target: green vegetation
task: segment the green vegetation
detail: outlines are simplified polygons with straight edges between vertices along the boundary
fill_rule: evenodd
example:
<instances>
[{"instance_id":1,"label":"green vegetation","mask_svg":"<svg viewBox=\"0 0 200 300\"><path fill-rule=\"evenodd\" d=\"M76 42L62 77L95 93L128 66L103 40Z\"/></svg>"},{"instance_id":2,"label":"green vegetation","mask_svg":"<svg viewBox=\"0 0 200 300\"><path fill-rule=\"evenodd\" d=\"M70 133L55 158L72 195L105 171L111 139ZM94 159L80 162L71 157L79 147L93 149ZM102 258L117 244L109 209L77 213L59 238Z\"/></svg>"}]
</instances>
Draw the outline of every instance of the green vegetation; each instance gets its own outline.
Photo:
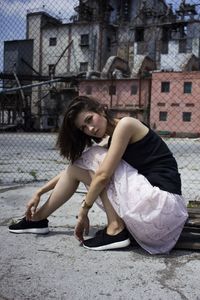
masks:
<instances>
[{"instance_id":1,"label":"green vegetation","mask_svg":"<svg viewBox=\"0 0 200 300\"><path fill-rule=\"evenodd\" d=\"M32 170L28 173L32 176L33 176L34 180L37 180L37 174L36 170Z\"/></svg>"}]
</instances>

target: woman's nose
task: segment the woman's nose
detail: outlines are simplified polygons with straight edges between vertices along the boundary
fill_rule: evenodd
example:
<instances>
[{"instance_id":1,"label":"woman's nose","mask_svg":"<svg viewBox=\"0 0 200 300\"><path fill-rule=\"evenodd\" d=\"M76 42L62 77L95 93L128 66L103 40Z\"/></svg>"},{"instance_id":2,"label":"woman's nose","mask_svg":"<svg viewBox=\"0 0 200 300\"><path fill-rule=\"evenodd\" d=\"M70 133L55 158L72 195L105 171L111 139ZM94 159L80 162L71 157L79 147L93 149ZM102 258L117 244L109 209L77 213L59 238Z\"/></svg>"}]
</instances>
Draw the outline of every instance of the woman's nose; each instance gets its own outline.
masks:
<instances>
[{"instance_id":1,"label":"woman's nose","mask_svg":"<svg viewBox=\"0 0 200 300\"><path fill-rule=\"evenodd\" d=\"M89 132L93 133L94 131L94 126L90 125L88 125L88 128Z\"/></svg>"}]
</instances>

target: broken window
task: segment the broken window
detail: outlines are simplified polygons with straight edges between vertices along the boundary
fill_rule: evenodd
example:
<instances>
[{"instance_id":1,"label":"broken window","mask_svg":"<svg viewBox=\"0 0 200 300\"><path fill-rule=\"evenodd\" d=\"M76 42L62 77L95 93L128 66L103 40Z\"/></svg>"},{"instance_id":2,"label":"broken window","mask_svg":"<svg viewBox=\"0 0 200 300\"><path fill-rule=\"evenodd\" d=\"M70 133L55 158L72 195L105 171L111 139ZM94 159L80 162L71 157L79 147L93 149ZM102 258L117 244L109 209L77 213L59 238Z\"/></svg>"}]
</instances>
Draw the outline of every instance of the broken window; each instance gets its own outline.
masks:
<instances>
[{"instance_id":1,"label":"broken window","mask_svg":"<svg viewBox=\"0 0 200 300\"><path fill-rule=\"evenodd\" d=\"M57 42L57 38L53 37L55 38L52 37L50 38L49 39L49 46L56 46Z\"/></svg>"},{"instance_id":2,"label":"broken window","mask_svg":"<svg viewBox=\"0 0 200 300\"><path fill-rule=\"evenodd\" d=\"M141 28L136 28L135 33L135 41L138 42L144 41L144 28L143 28L139 27Z\"/></svg>"},{"instance_id":3,"label":"broken window","mask_svg":"<svg viewBox=\"0 0 200 300\"><path fill-rule=\"evenodd\" d=\"M167 82L161 82L161 92L164 93L168 93L170 90L170 82L166 81Z\"/></svg>"},{"instance_id":4,"label":"broken window","mask_svg":"<svg viewBox=\"0 0 200 300\"><path fill-rule=\"evenodd\" d=\"M84 46L89 46L89 34L82 34L81 37L80 46L86 47Z\"/></svg>"},{"instance_id":5,"label":"broken window","mask_svg":"<svg viewBox=\"0 0 200 300\"><path fill-rule=\"evenodd\" d=\"M88 71L88 62L80 62L80 72L83 72Z\"/></svg>"},{"instance_id":6,"label":"broken window","mask_svg":"<svg viewBox=\"0 0 200 300\"><path fill-rule=\"evenodd\" d=\"M184 82L184 93L191 93L192 91L192 82Z\"/></svg>"},{"instance_id":7,"label":"broken window","mask_svg":"<svg viewBox=\"0 0 200 300\"><path fill-rule=\"evenodd\" d=\"M159 114L159 121L167 121L167 117L168 113L165 111L160 111Z\"/></svg>"},{"instance_id":8,"label":"broken window","mask_svg":"<svg viewBox=\"0 0 200 300\"><path fill-rule=\"evenodd\" d=\"M191 112L183 112L182 114L182 118L183 122L190 122L191 120L191 114L192 116Z\"/></svg>"}]
</instances>

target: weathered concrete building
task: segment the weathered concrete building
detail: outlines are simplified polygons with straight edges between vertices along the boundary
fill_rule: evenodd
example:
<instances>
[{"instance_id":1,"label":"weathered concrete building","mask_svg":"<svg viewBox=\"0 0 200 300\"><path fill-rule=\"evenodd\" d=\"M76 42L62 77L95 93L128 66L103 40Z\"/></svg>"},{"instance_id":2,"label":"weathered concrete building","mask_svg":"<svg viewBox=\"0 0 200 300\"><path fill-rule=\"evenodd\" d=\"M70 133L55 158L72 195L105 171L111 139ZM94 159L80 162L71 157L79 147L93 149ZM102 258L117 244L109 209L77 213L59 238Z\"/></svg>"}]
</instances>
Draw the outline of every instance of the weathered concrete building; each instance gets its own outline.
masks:
<instances>
[{"instance_id":1,"label":"weathered concrete building","mask_svg":"<svg viewBox=\"0 0 200 300\"><path fill-rule=\"evenodd\" d=\"M142 116L148 120L151 97L151 92L149 81L149 75L153 70L172 71L190 71L199 70L200 45L199 41L200 24L198 19L195 5L186 4L183 0L176 12L171 5L167 5L164 0L129 0L125 1L119 0L80 1L78 6L74 8L75 13L70 17L70 22L66 23L43 12L27 13L27 29L26 38L33 41L33 52L31 70L33 77L32 84L36 83L35 77L54 79L55 78L68 78L69 80L59 82L44 86L34 87L31 94L31 113L35 116L34 125L38 129L49 129L57 126L59 116L68 101L77 94L92 89L92 95L97 95L114 109L117 107L118 113L122 115L130 108L130 114ZM116 89L116 95L110 95L109 87L113 79L115 81ZM135 84L137 88L138 95L134 98L130 91ZM79 80L75 82L71 79L75 77ZM107 89L101 88L107 85Z\"/></svg>"},{"instance_id":2,"label":"weathered concrete building","mask_svg":"<svg viewBox=\"0 0 200 300\"><path fill-rule=\"evenodd\" d=\"M32 71L30 67L33 63L33 40L27 40L20 40L8 41L4 43L4 73L8 75L4 81L4 86L8 89L17 87L18 89L21 85L20 80L23 76L23 85L27 85L31 82L29 77L32 75ZM19 88L19 92L11 92L5 97L1 97L0 106L0 123L4 124L19 125L25 123L27 127L25 129L31 126L31 110L30 112L32 92L31 88L23 90Z\"/></svg>"}]
</instances>

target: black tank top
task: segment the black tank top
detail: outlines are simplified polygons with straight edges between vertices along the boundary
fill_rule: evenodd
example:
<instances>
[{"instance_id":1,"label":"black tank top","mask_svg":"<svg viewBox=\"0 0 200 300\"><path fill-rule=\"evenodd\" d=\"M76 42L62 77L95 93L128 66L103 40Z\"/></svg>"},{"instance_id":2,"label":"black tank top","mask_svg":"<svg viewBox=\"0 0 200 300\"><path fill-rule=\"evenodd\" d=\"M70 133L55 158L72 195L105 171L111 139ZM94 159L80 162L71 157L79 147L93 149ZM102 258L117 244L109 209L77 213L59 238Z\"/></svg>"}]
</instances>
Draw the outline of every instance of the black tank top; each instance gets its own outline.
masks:
<instances>
[{"instance_id":1,"label":"black tank top","mask_svg":"<svg viewBox=\"0 0 200 300\"><path fill-rule=\"evenodd\" d=\"M166 144L153 130L149 128L149 132L140 140L134 143L128 145L123 155L122 159L138 170L138 172L146 177L152 186L156 186L165 191L172 193L181 195L181 180L176 161L171 152ZM111 140L111 136L107 145L110 146Z\"/></svg>"}]
</instances>

